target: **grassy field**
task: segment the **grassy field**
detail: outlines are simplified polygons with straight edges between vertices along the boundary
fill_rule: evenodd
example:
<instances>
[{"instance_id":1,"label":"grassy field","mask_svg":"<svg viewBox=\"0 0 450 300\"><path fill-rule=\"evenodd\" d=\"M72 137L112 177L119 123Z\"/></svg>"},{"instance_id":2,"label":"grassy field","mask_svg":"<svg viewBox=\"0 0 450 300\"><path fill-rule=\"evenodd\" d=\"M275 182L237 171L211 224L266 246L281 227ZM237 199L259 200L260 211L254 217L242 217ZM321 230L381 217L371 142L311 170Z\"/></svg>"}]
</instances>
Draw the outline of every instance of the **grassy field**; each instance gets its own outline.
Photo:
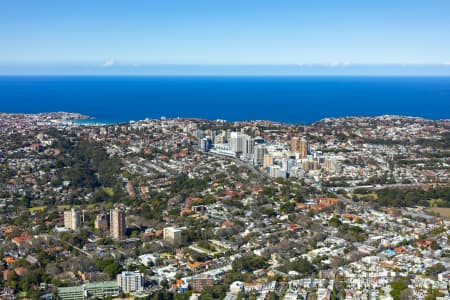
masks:
<instances>
[{"instance_id":1,"label":"grassy field","mask_svg":"<svg viewBox=\"0 0 450 300\"><path fill-rule=\"evenodd\" d=\"M102 188L104 192L110 196L111 197L115 196L114 195L114 192L112 188L108 187L103 187L105 188Z\"/></svg>"},{"instance_id":2,"label":"grassy field","mask_svg":"<svg viewBox=\"0 0 450 300\"><path fill-rule=\"evenodd\" d=\"M31 213L39 211L43 211L48 207L46 206L34 206L36 207L29 208L29 212Z\"/></svg>"},{"instance_id":3,"label":"grassy field","mask_svg":"<svg viewBox=\"0 0 450 300\"><path fill-rule=\"evenodd\" d=\"M432 208L428 208L424 211L428 212L437 213L442 216L445 217L450 218L450 208L436 207L430 207Z\"/></svg>"},{"instance_id":4,"label":"grassy field","mask_svg":"<svg viewBox=\"0 0 450 300\"><path fill-rule=\"evenodd\" d=\"M378 194L377 196L376 192L370 192L372 193L364 194L359 194L355 193L352 195L359 197L364 200L368 201L373 200L377 200L378 198Z\"/></svg>"},{"instance_id":5,"label":"grassy field","mask_svg":"<svg viewBox=\"0 0 450 300\"><path fill-rule=\"evenodd\" d=\"M59 205L57 206L58 210L62 211L63 210L70 210L72 206L70 205Z\"/></svg>"},{"instance_id":6,"label":"grassy field","mask_svg":"<svg viewBox=\"0 0 450 300\"><path fill-rule=\"evenodd\" d=\"M432 199L428 200L429 205L432 207L444 206L442 205L446 202L444 200L439 198L440 199Z\"/></svg>"}]
</instances>

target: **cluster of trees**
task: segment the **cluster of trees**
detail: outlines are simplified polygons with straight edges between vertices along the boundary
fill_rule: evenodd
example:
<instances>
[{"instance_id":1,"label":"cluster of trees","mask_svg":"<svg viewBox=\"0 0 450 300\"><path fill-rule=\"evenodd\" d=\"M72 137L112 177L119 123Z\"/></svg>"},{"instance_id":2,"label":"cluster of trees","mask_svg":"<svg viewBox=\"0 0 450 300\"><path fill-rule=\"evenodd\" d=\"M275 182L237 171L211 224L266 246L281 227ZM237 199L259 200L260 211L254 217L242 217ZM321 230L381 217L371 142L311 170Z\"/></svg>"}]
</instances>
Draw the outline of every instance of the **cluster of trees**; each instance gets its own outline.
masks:
<instances>
[{"instance_id":1,"label":"cluster of trees","mask_svg":"<svg viewBox=\"0 0 450 300\"><path fill-rule=\"evenodd\" d=\"M167 207L167 200L162 197L154 197L147 203L143 204L142 209L142 215L145 219L150 220L155 220L162 221L163 216L163 212Z\"/></svg>"},{"instance_id":2,"label":"cluster of trees","mask_svg":"<svg viewBox=\"0 0 450 300\"><path fill-rule=\"evenodd\" d=\"M389 139L375 138L376 139L370 138L364 138L362 142L364 143L382 145L388 145L390 146L395 145L404 144L407 142L403 141Z\"/></svg>"},{"instance_id":3,"label":"cluster of trees","mask_svg":"<svg viewBox=\"0 0 450 300\"><path fill-rule=\"evenodd\" d=\"M301 274L302 275L310 275L314 273L317 271L314 265L309 262L308 260L301 258L298 259L292 262L288 262L284 264L281 268L281 271L286 272L286 273L290 271L295 271Z\"/></svg>"},{"instance_id":4,"label":"cluster of trees","mask_svg":"<svg viewBox=\"0 0 450 300\"><path fill-rule=\"evenodd\" d=\"M373 176L368 179L365 183L365 185L369 185L384 184L395 184L396 182L394 178L385 173L386 174L384 174L380 176Z\"/></svg>"},{"instance_id":5,"label":"cluster of trees","mask_svg":"<svg viewBox=\"0 0 450 300\"><path fill-rule=\"evenodd\" d=\"M121 272L122 272L122 268L121 264L116 261L115 259L111 258L104 259L98 258L96 259L95 260L95 265L98 269L107 274L111 277L109 278L115 278L115 276Z\"/></svg>"},{"instance_id":6,"label":"cluster of trees","mask_svg":"<svg viewBox=\"0 0 450 300\"><path fill-rule=\"evenodd\" d=\"M110 157L104 148L100 143L89 141L70 142L63 137L59 137L63 140L59 144L61 148L61 154L57 159L56 164L63 178L71 181L71 187L76 188L89 188L93 189L100 186L109 187L113 187L119 184L117 176L120 172L121 162L119 158Z\"/></svg>"},{"instance_id":7,"label":"cluster of trees","mask_svg":"<svg viewBox=\"0 0 450 300\"><path fill-rule=\"evenodd\" d=\"M7 274L6 278L0 277L0 286L15 288L17 292L26 292L28 297L32 299L38 299L40 295L39 284L43 282L48 283L56 281L45 270L46 265L56 257L52 257L41 248L36 248L35 251L36 252L35 256L39 259L39 263L32 265L24 259L17 260ZM0 248L0 273L5 268L1 261L4 255L4 251ZM21 267L26 268L26 273L18 275L15 271L15 269Z\"/></svg>"},{"instance_id":8,"label":"cluster of trees","mask_svg":"<svg viewBox=\"0 0 450 300\"><path fill-rule=\"evenodd\" d=\"M19 291L27 292L28 296L34 299L39 297L40 293L38 289L32 287L34 286L38 286L39 283L44 282L48 282L49 278L42 269L29 269L24 275L20 277L13 271L9 271L5 285L6 287L10 287L18 290Z\"/></svg>"},{"instance_id":9,"label":"cluster of trees","mask_svg":"<svg viewBox=\"0 0 450 300\"><path fill-rule=\"evenodd\" d=\"M329 179L331 180L325 181L322 183L323 187L345 187L349 186L349 183L347 181L352 179L351 177L345 176L342 176L338 177L333 177Z\"/></svg>"},{"instance_id":10,"label":"cluster of trees","mask_svg":"<svg viewBox=\"0 0 450 300\"><path fill-rule=\"evenodd\" d=\"M429 206L428 200L435 199L441 199L439 205L446 207L450 207L450 187L438 187L426 191L422 189L385 189L376 191L378 204L382 206L407 207L419 205L422 206Z\"/></svg>"},{"instance_id":11,"label":"cluster of trees","mask_svg":"<svg viewBox=\"0 0 450 300\"><path fill-rule=\"evenodd\" d=\"M339 229L338 234L343 238L347 240L360 242L364 241L367 237L366 233L364 231L361 227L347 224L348 223L342 223L342 222L339 217L340 216L335 216L329 220L329 226L335 227ZM362 219L360 219L355 222L359 223L362 223Z\"/></svg>"},{"instance_id":12,"label":"cluster of trees","mask_svg":"<svg viewBox=\"0 0 450 300\"><path fill-rule=\"evenodd\" d=\"M251 255L245 255L240 258L233 261L232 265L233 269L233 271L238 272L251 272L260 269L265 268L268 266L267 259L261 256Z\"/></svg>"},{"instance_id":13,"label":"cluster of trees","mask_svg":"<svg viewBox=\"0 0 450 300\"><path fill-rule=\"evenodd\" d=\"M199 179L195 178L189 178L186 174L182 174L182 175L177 177L172 183L170 189L172 193L176 193L184 197L190 196L200 192L207 188L208 178L203 178Z\"/></svg>"},{"instance_id":14,"label":"cluster of trees","mask_svg":"<svg viewBox=\"0 0 450 300\"><path fill-rule=\"evenodd\" d=\"M16 175L16 171L15 171L8 166L6 162L5 164L0 165L0 184L6 184L9 179L12 178Z\"/></svg>"},{"instance_id":15,"label":"cluster of trees","mask_svg":"<svg viewBox=\"0 0 450 300\"><path fill-rule=\"evenodd\" d=\"M450 149L450 132L446 132L441 135L441 139L427 139L423 138L416 141L416 144L426 147L432 147L442 149Z\"/></svg>"},{"instance_id":16,"label":"cluster of trees","mask_svg":"<svg viewBox=\"0 0 450 300\"><path fill-rule=\"evenodd\" d=\"M425 190L417 188L418 189L384 189L372 191L362 188L355 189L354 193L360 196L354 196L354 200L364 200L373 199L374 203L380 206L402 207L423 206L430 206L429 200L433 200L440 199L434 203L441 207L450 207L450 187L438 187ZM376 197L372 197L371 193L375 193Z\"/></svg>"},{"instance_id":17,"label":"cluster of trees","mask_svg":"<svg viewBox=\"0 0 450 300\"><path fill-rule=\"evenodd\" d=\"M408 279L406 278L397 278L397 279L393 281L390 283L391 289L390 295L396 300L404 299L405 292L403 291L406 291L408 287Z\"/></svg>"},{"instance_id":18,"label":"cluster of trees","mask_svg":"<svg viewBox=\"0 0 450 300\"><path fill-rule=\"evenodd\" d=\"M202 241L207 241L207 240L215 237L215 235L213 231L213 227L210 222L201 221L197 221L199 222L192 221L196 223L189 224L191 225L188 228L183 231L183 244L188 245L195 242Z\"/></svg>"}]
</instances>

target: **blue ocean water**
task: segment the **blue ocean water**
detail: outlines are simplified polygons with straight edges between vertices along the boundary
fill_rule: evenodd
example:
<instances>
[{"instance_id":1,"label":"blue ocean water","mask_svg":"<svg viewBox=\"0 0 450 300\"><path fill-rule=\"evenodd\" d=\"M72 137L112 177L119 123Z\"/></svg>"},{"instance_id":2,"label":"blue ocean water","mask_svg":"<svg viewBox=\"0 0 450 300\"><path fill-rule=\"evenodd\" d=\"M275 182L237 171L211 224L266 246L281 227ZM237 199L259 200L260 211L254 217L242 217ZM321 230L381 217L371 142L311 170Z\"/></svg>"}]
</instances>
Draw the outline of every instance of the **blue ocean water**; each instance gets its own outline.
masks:
<instances>
[{"instance_id":1,"label":"blue ocean water","mask_svg":"<svg viewBox=\"0 0 450 300\"><path fill-rule=\"evenodd\" d=\"M423 117L433 119L450 119L450 77L246 77L183 77L169 76L165 77L49 76L2 76L0 80L0 112L11 112L30 113L60 111L77 112L95 117L98 122L117 122L147 118L172 117L191 117L211 119L239 120L262 119L292 123L309 123L327 117L393 114Z\"/></svg>"}]
</instances>

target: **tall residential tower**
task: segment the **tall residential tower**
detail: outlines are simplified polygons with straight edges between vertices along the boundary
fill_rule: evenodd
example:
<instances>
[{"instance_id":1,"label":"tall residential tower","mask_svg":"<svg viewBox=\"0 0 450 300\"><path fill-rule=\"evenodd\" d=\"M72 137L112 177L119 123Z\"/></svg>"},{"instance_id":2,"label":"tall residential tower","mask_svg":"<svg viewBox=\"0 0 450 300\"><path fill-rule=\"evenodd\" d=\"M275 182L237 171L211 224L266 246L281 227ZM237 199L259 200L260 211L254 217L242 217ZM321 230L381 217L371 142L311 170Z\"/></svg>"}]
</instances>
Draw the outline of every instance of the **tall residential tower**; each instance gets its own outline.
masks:
<instances>
[{"instance_id":1,"label":"tall residential tower","mask_svg":"<svg viewBox=\"0 0 450 300\"><path fill-rule=\"evenodd\" d=\"M125 219L125 213L123 209L118 207L116 207L110 211L110 234L111 238L118 240L122 239L125 235L126 226Z\"/></svg>"},{"instance_id":2,"label":"tall residential tower","mask_svg":"<svg viewBox=\"0 0 450 300\"><path fill-rule=\"evenodd\" d=\"M75 231L79 229L81 222L80 211L77 209L73 208L69 211L65 211L64 214L64 226L66 229L70 229Z\"/></svg>"}]
</instances>

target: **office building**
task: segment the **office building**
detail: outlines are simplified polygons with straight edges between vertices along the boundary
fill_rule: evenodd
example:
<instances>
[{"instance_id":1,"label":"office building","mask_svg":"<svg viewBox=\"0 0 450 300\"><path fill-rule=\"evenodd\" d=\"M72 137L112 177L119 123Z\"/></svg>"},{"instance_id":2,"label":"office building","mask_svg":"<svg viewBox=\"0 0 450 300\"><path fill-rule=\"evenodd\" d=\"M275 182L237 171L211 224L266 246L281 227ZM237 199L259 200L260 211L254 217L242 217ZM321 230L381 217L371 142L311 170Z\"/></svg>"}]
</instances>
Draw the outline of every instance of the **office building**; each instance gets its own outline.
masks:
<instances>
[{"instance_id":1,"label":"office building","mask_svg":"<svg viewBox=\"0 0 450 300\"><path fill-rule=\"evenodd\" d=\"M126 229L125 217L125 213L123 209L118 207L116 207L110 211L110 234L111 238L118 240L124 238Z\"/></svg>"}]
</instances>

